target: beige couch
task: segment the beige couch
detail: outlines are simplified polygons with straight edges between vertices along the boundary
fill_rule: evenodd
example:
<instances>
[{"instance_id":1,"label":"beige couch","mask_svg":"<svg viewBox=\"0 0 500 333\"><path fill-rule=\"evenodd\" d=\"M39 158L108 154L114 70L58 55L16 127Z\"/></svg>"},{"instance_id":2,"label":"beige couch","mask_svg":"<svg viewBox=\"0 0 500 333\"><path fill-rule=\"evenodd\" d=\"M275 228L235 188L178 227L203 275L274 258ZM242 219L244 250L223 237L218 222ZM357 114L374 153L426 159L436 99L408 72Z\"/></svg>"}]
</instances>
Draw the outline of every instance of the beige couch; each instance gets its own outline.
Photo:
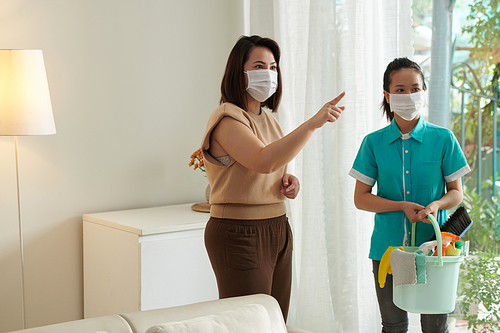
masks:
<instances>
[{"instance_id":1,"label":"beige couch","mask_svg":"<svg viewBox=\"0 0 500 333\"><path fill-rule=\"evenodd\" d=\"M273 297L267 295L260 294L210 301L175 307L98 317L17 331L17 333L102 333L176 333L213 332L222 333L226 332L271 333L311 333L304 330L290 327L285 325L278 303Z\"/></svg>"}]
</instances>

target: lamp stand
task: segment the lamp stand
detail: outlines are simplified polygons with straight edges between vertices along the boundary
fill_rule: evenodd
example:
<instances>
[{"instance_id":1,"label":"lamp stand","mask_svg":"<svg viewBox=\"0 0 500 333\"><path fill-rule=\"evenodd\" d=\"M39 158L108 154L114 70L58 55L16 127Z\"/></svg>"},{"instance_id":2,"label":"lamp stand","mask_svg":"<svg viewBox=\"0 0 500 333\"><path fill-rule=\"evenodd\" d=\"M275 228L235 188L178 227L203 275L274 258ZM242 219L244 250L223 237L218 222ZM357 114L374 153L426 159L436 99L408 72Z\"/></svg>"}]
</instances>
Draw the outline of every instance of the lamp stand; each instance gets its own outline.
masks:
<instances>
[{"instance_id":1,"label":"lamp stand","mask_svg":"<svg viewBox=\"0 0 500 333\"><path fill-rule=\"evenodd\" d=\"M25 266L21 200L21 193L18 148L18 136L31 135L49 135L56 134L56 132L42 51L38 50L0 49L0 136L15 136L15 147L16 169L19 239L21 266L21 281L22 285L21 310L24 329L27 325L26 310Z\"/></svg>"},{"instance_id":2,"label":"lamp stand","mask_svg":"<svg viewBox=\"0 0 500 333\"><path fill-rule=\"evenodd\" d=\"M19 166L18 143L18 138L19 137L15 136L15 148L16 168L17 190L18 212L19 237L20 250L21 262L21 271L22 293L22 311L23 325L23 329L26 329L26 322L25 299L25 283L24 260L24 247L23 234L22 221L21 204L20 183Z\"/></svg>"}]
</instances>

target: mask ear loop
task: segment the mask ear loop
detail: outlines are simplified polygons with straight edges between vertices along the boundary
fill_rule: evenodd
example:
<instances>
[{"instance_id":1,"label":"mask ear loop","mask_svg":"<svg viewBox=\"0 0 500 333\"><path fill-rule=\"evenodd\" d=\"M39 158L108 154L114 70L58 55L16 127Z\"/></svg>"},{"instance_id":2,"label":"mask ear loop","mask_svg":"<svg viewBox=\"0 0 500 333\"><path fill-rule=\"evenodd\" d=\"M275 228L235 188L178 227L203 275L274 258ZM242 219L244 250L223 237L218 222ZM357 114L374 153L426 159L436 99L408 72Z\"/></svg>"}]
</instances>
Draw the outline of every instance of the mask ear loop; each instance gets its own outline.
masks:
<instances>
[{"instance_id":1,"label":"mask ear loop","mask_svg":"<svg viewBox=\"0 0 500 333\"><path fill-rule=\"evenodd\" d=\"M250 76L248 75L248 71L244 71L242 72L246 75L247 81L247 87L246 85L245 90L249 90L248 89L250 86Z\"/></svg>"}]
</instances>

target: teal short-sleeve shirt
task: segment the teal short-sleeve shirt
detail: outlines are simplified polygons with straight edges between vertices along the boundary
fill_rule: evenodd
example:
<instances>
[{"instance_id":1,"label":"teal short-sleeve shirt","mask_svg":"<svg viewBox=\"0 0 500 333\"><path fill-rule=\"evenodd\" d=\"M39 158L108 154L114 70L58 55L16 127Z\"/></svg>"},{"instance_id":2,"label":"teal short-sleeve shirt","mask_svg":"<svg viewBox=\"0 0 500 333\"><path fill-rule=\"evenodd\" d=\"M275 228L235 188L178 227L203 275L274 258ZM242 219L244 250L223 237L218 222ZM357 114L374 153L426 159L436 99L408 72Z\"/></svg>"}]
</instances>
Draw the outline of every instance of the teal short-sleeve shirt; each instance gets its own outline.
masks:
<instances>
[{"instance_id":1,"label":"teal short-sleeve shirt","mask_svg":"<svg viewBox=\"0 0 500 333\"><path fill-rule=\"evenodd\" d=\"M425 207L432 202L441 198L446 192L446 183L451 182L467 174L470 170L462 150L453 133L448 129L437 126L427 122L421 116L416 126L409 134L402 135L394 119L388 126L369 134L364 138L349 174L356 179L371 186L377 185L377 196L396 201L408 201L417 203ZM397 247L403 245L406 231L407 239L411 239L411 224L402 211L375 213L374 228L372 235L369 259L380 260L389 246ZM432 225L417 221L416 230L416 246L428 240L434 232ZM447 220L446 211L439 211L437 221L441 225Z\"/></svg>"}]
</instances>

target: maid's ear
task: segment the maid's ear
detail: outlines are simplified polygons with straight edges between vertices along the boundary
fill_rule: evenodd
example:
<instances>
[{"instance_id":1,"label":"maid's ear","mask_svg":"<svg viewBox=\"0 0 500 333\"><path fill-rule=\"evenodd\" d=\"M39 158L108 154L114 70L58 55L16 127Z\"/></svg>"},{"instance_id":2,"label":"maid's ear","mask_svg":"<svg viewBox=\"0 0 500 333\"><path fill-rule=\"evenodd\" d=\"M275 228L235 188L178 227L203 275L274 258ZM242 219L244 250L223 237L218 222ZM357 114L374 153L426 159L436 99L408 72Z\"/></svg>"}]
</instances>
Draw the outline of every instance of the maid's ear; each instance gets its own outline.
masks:
<instances>
[{"instance_id":1,"label":"maid's ear","mask_svg":"<svg viewBox=\"0 0 500 333\"><path fill-rule=\"evenodd\" d=\"M390 104L390 96L389 92L388 92L384 90L383 92L386 102Z\"/></svg>"}]
</instances>

